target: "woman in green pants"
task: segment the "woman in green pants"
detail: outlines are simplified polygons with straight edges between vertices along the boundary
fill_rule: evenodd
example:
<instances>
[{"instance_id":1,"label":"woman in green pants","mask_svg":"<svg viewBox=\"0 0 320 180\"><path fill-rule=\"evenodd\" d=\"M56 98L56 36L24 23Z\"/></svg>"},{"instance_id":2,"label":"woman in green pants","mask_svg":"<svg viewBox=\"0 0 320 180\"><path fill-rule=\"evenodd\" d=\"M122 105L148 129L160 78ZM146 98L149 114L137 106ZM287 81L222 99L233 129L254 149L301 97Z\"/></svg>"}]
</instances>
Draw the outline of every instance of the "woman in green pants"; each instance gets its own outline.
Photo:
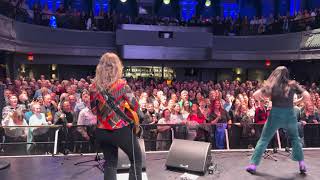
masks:
<instances>
[{"instance_id":1,"label":"woman in green pants","mask_svg":"<svg viewBox=\"0 0 320 180\"><path fill-rule=\"evenodd\" d=\"M266 124L265 124L260 138L255 148L254 154L252 156L250 164L246 169L249 173L255 174L257 165L260 163L261 157L267 147L268 143L274 135L277 129L282 128L288 129L287 130L291 140L293 151L292 155L292 159L299 162L299 168L301 173L306 173L306 166L304 162L304 158L302 149L302 145L298 136L297 122L293 104L293 97L295 93L301 94L305 103L310 103L310 96L308 92L301 87L294 81L289 80L289 73L287 68L283 66L279 66L273 71L262 88L256 91L253 95L255 99L260 100L263 98L271 98L272 104L272 108Z\"/></svg>"}]
</instances>

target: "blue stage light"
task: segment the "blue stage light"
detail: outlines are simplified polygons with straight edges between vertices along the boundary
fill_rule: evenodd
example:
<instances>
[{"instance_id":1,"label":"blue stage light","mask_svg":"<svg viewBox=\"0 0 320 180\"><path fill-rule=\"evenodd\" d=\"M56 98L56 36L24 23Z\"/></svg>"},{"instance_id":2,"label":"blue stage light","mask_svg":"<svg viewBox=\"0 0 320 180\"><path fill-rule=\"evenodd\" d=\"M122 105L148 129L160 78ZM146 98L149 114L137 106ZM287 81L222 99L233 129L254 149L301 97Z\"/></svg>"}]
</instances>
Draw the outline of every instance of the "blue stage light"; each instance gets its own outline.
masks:
<instances>
[{"instance_id":1,"label":"blue stage light","mask_svg":"<svg viewBox=\"0 0 320 180\"><path fill-rule=\"evenodd\" d=\"M181 12L181 16L182 20L187 21L189 20L195 15L196 11L196 5L199 3L195 0L181 0L180 3Z\"/></svg>"},{"instance_id":2,"label":"blue stage light","mask_svg":"<svg viewBox=\"0 0 320 180\"><path fill-rule=\"evenodd\" d=\"M57 28L57 25L55 16L51 16L49 23L49 26L53 28Z\"/></svg>"}]
</instances>

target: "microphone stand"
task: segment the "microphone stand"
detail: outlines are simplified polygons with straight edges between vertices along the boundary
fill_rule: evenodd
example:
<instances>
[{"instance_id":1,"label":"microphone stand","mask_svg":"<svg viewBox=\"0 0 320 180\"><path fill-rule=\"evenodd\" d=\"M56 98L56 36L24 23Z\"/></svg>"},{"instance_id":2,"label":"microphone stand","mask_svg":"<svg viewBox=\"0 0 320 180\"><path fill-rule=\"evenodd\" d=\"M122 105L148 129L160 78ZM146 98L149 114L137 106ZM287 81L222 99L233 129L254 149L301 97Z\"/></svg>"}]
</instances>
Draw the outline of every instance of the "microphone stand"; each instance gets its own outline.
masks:
<instances>
[{"instance_id":1,"label":"microphone stand","mask_svg":"<svg viewBox=\"0 0 320 180\"><path fill-rule=\"evenodd\" d=\"M97 162L97 164L92 166L99 168L98 169L102 172L104 172L103 161L102 163L103 157L100 156L99 153L96 141L96 139L93 134L94 134L95 130L95 126L90 126L90 128L94 128L94 129L90 131L93 131L92 135L88 137L90 137L89 143L90 141L93 146L95 150L96 154L94 158L94 159L82 161L75 163L73 164L76 166L86 163L91 162ZM86 127L88 128L88 126ZM87 130L88 133L88 129ZM93 139L95 140L92 140Z\"/></svg>"}]
</instances>

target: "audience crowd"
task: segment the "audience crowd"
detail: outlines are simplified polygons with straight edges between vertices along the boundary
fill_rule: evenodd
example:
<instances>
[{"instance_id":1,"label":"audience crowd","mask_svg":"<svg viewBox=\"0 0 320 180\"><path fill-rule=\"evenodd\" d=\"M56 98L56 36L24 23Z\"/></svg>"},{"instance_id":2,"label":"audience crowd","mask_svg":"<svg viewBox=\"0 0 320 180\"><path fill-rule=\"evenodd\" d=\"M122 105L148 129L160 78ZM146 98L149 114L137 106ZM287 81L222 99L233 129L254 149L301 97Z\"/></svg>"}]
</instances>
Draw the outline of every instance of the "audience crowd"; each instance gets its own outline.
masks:
<instances>
[{"instance_id":1,"label":"audience crowd","mask_svg":"<svg viewBox=\"0 0 320 180\"><path fill-rule=\"evenodd\" d=\"M132 17L127 15L111 12L105 13L102 9L99 13L95 14L91 11L89 12L80 11L70 6L66 7L61 3L54 13L48 8L48 4L41 7L41 5L36 3L31 7L29 7L25 0L6 0L0 3L0 12L10 17L20 21L41 25L62 28L85 30L114 31L119 24L135 24L158 25L183 26L200 26L207 27L212 29L213 34L218 35L245 35L268 34L274 34L301 31L320 28L320 9L309 10L305 10L297 12L292 16L288 15L283 16L279 15L270 14L269 17L252 17L250 20L247 16L241 18L238 14L236 17L206 17L202 16L198 17L194 17L188 21L184 21L179 18L173 17L164 17L147 14L141 14L136 17Z\"/></svg>"},{"instance_id":2,"label":"audience crowd","mask_svg":"<svg viewBox=\"0 0 320 180\"><path fill-rule=\"evenodd\" d=\"M140 121L144 128L143 136L146 141L146 150L167 150L170 146L172 138L176 138L212 142L214 148L221 149L226 148L226 133L228 133L230 148L247 148L254 145L249 139L256 141L260 134L262 126L267 120L269 111L273 104L268 98L257 102L252 96L254 91L261 86L261 82L253 81L240 82L236 81L209 82L187 81L170 81L150 79L126 79L129 85L135 93L141 107ZM64 80L48 80L42 74L39 80L22 78L14 80L8 78L0 84L4 85L5 106L2 110L1 123L4 130L0 134L5 137L2 142L21 142L22 140L30 142L40 142L53 141L54 135L54 129L49 127L55 125L62 125L62 129L59 135L59 151L65 153L77 151L77 146L74 142L78 140L91 142L94 138L90 125L96 124L97 120L90 107L90 89L92 80L90 76L79 80L74 79ZM311 84L304 86L311 94L313 104L304 104L300 99L299 95L295 96L295 107L301 137L306 136L305 145L309 147L319 146L319 126L314 126L303 133L304 127L319 123L320 99L320 90L316 83ZM51 152L51 145L35 145L31 143L26 150L30 152L40 151ZM32 126L29 128L8 127L6 126ZM80 148L93 148L90 144ZM43 125L45 127L34 127Z\"/></svg>"}]
</instances>

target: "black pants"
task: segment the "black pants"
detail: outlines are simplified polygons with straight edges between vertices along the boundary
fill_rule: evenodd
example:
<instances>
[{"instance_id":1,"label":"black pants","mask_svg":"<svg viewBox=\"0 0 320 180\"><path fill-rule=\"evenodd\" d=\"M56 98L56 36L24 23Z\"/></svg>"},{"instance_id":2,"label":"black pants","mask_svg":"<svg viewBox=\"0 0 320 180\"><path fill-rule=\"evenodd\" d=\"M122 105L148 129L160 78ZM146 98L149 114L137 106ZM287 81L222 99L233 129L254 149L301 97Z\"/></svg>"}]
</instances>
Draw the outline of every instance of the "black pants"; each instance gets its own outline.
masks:
<instances>
[{"instance_id":1,"label":"black pants","mask_svg":"<svg viewBox=\"0 0 320 180\"><path fill-rule=\"evenodd\" d=\"M129 173L129 180L142 180L142 155L140 147L137 139L135 135L134 135L129 127L123 127L123 128L111 131L97 128L96 135L97 141L101 148L103 152L105 160L104 179L107 180L116 180L117 167L118 159L118 147L122 149L126 153L129 158L131 165Z\"/></svg>"}]
</instances>

